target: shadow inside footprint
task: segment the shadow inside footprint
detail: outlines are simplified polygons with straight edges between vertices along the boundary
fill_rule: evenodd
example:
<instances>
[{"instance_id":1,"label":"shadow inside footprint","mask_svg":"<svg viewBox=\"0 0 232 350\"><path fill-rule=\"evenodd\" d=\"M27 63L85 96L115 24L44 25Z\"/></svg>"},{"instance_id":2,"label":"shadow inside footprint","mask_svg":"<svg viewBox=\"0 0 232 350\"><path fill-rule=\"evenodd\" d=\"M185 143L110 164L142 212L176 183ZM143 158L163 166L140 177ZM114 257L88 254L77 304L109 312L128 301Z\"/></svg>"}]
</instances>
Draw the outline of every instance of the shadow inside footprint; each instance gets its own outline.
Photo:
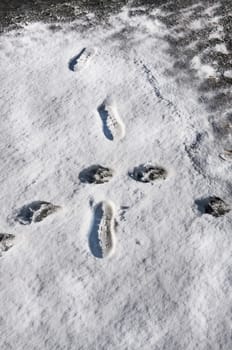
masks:
<instances>
[{"instance_id":1,"label":"shadow inside footprint","mask_svg":"<svg viewBox=\"0 0 232 350\"><path fill-rule=\"evenodd\" d=\"M113 135L109 127L108 126L108 120L109 116L105 103L103 102L98 108L98 112L101 118L103 125L103 131L106 138L112 141L113 139Z\"/></svg>"},{"instance_id":2,"label":"shadow inside footprint","mask_svg":"<svg viewBox=\"0 0 232 350\"><path fill-rule=\"evenodd\" d=\"M215 217L219 217L224 215L229 212L230 212L230 208L228 204L224 202L221 198L214 196L209 197L195 200L195 204L197 205L198 209L201 214L209 214Z\"/></svg>"},{"instance_id":3,"label":"shadow inside footprint","mask_svg":"<svg viewBox=\"0 0 232 350\"><path fill-rule=\"evenodd\" d=\"M81 57L84 52L85 52L86 48L83 48L78 55L77 55L70 59L68 66L71 71L75 72L75 67L78 63L79 58Z\"/></svg>"},{"instance_id":4,"label":"shadow inside footprint","mask_svg":"<svg viewBox=\"0 0 232 350\"><path fill-rule=\"evenodd\" d=\"M113 208L111 204L106 202L102 202L97 204L95 208L93 221L89 237L89 244L90 250L93 255L98 258L104 258L108 256L113 251L114 245L114 229L115 221L113 217Z\"/></svg>"},{"instance_id":5,"label":"shadow inside footprint","mask_svg":"<svg viewBox=\"0 0 232 350\"><path fill-rule=\"evenodd\" d=\"M91 183L98 184L102 184L108 182L109 182L113 175L113 171L109 168L107 168L97 164L98 165L93 165L81 171L79 175L79 178L82 183L88 183L93 184Z\"/></svg>"},{"instance_id":6,"label":"shadow inside footprint","mask_svg":"<svg viewBox=\"0 0 232 350\"><path fill-rule=\"evenodd\" d=\"M20 209L17 212L15 217L15 221L17 221L21 224L26 225L30 224L33 222L39 222L41 221L49 215L57 211L60 207L48 202L42 201L34 201L29 204L25 205Z\"/></svg>"}]
</instances>

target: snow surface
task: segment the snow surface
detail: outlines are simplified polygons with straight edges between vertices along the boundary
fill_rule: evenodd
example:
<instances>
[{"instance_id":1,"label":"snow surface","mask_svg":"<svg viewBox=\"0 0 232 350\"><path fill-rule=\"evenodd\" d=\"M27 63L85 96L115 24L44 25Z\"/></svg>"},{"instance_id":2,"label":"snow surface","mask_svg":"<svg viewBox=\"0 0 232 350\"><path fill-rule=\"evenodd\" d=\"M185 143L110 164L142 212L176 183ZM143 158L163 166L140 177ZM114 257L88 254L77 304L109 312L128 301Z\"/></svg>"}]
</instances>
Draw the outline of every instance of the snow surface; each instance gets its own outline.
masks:
<instances>
[{"instance_id":1,"label":"snow surface","mask_svg":"<svg viewBox=\"0 0 232 350\"><path fill-rule=\"evenodd\" d=\"M232 70L226 70L223 75L227 78L232 79Z\"/></svg>"},{"instance_id":2,"label":"snow surface","mask_svg":"<svg viewBox=\"0 0 232 350\"><path fill-rule=\"evenodd\" d=\"M217 74L216 73L215 69L211 66L206 64L202 64L199 56L194 56L194 57L191 62L191 67L196 70L196 72L199 78L203 80L204 79L206 78L213 77Z\"/></svg>"},{"instance_id":3,"label":"snow surface","mask_svg":"<svg viewBox=\"0 0 232 350\"><path fill-rule=\"evenodd\" d=\"M218 156L221 150L213 136L207 113L190 81L188 86L179 83L165 73L172 68L172 58L167 54L168 45L165 39L168 29L157 20L146 22L146 15L130 18L126 9L111 19L111 24L102 24L83 30L80 23L73 30L68 25L53 33L47 25L39 23L31 24L22 29L2 35L0 55L1 63L1 118L0 139L2 166L0 175L1 189L1 231L16 235L13 247L0 258L1 281L0 294L0 346L2 350L59 350L63 349L88 350L141 350L162 349L175 350L216 349L231 350L232 294L232 254L231 213L219 218L200 213L194 201L216 194L231 205L231 162L225 162ZM95 205L102 201L113 201L118 225L115 233L117 242L113 256L102 259L94 257L89 246L89 236L92 224ZM23 225L13 219L14 211L32 202L40 200L50 202L63 208L40 222ZM109 140L104 134L98 108L107 97L111 97L126 131L123 139ZM147 184L134 181L127 175L135 166L148 162L165 168L169 174L166 180ZM80 171L94 163L114 169L114 176L110 182L99 185L81 183L78 177ZM69 66L70 60L81 52L85 48L98 48L85 69L72 71ZM211 74L211 68L201 67L199 59L195 59L194 66L200 73Z\"/></svg>"}]
</instances>

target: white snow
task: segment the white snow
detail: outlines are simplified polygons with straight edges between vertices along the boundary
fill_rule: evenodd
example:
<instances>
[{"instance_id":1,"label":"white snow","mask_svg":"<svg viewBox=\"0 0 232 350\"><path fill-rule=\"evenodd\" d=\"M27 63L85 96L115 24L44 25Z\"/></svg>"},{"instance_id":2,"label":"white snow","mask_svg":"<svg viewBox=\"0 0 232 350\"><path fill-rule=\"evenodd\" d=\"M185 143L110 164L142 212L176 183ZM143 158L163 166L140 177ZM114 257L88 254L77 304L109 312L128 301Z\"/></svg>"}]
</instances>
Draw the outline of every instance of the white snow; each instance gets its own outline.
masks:
<instances>
[{"instance_id":1,"label":"white snow","mask_svg":"<svg viewBox=\"0 0 232 350\"><path fill-rule=\"evenodd\" d=\"M200 214L195 200L216 194L231 204L230 163L222 161L218 156L218 147L208 122L208 114L199 101L199 95L191 85L178 84L164 72L172 66L172 59L167 53L166 30L157 22L145 24L146 15L129 18L126 8L122 13L111 18L111 25L100 24L87 30L73 30L67 25L60 31L50 32L47 25L39 23L2 35L0 52L1 110L0 144L2 169L0 173L1 193L0 230L16 236L13 247L0 258L0 346L2 350L117 350L142 350L161 349L196 350L216 349L231 350L232 237L231 232L231 213L219 218ZM113 255L102 259L95 258L88 244L94 214L92 208L101 201L113 201L118 225L115 234L117 241ZM124 139L109 140L104 136L97 109L107 96L113 96L119 114L125 127ZM11 219L14 210L37 200L48 201L63 208L40 222L23 225ZM128 170L142 163L158 164L167 170L167 180L147 184L136 182L128 176ZM78 178L80 171L93 164L100 164L114 169L114 176L110 182L99 185L82 184ZM97 52L84 69L73 71L69 69L70 60L87 47L97 48ZM196 56L192 66L205 76L213 74L213 68L202 66Z\"/></svg>"},{"instance_id":2,"label":"white snow","mask_svg":"<svg viewBox=\"0 0 232 350\"><path fill-rule=\"evenodd\" d=\"M228 54L228 51L225 44L223 43L219 44L218 43L215 47L215 50L224 54Z\"/></svg>"},{"instance_id":3,"label":"white snow","mask_svg":"<svg viewBox=\"0 0 232 350\"><path fill-rule=\"evenodd\" d=\"M196 70L196 72L199 78L202 79L208 78L211 77L215 77L216 73L215 68L207 64L203 64L201 61L200 57L197 55L196 57L195 55L191 61L191 67Z\"/></svg>"},{"instance_id":4,"label":"white snow","mask_svg":"<svg viewBox=\"0 0 232 350\"><path fill-rule=\"evenodd\" d=\"M197 18L199 19L196 19L189 23L189 28L193 30L198 30L204 28L206 23L206 19L202 18Z\"/></svg>"},{"instance_id":5,"label":"white snow","mask_svg":"<svg viewBox=\"0 0 232 350\"><path fill-rule=\"evenodd\" d=\"M228 70L224 71L223 76L224 74L224 77L231 79L232 79L232 70Z\"/></svg>"},{"instance_id":6,"label":"white snow","mask_svg":"<svg viewBox=\"0 0 232 350\"><path fill-rule=\"evenodd\" d=\"M219 8L220 10L220 4L218 3L216 3L210 6L207 6L205 10L204 9L204 14L209 16L212 17L212 16L217 17L213 14L215 14L215 11Z\"/></svg>"}]
</instances>

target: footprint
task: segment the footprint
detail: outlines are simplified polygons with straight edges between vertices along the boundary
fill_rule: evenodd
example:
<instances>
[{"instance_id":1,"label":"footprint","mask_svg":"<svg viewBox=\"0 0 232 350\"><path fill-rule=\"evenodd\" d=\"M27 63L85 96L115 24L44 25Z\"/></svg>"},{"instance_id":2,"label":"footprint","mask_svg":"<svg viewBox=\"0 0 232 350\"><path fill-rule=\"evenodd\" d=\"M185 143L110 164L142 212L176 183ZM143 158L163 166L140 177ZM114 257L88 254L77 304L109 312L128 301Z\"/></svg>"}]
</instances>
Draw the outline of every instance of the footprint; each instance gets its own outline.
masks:
<instances>
[{"instance_id":1,"label":"footprint","mask_svg":"<svg viewBox=\"0 0 232 350\"><path fill-rule=\"evenodd\" d=\"M29 204L25 205L21 208L15 212L14 219L14 220L19 222L20 224L27 225L32 223L33 222L37 223L38 222L42 221L44 219L49 215L55 212L62 207L54 205L53 204L48 202L42 201L34 201Z\"/></svg>"},{"instance_id":2,"label":"footprint","mask_svg":"<svg viewBox=\"0 0 232 350\"><path fill-rule=\"evenodd\" d=\"M80 181L84 183L88 183L93 184L91 183L98 184L102 184L108 182L109 182L113 175L113 170L109 168L104 167L100 165L93 165L85 169L80 172L79 177Z\"/></svg>"},{"instance_id":3,"label":"footprint","mask_svg":"<svg viewBox=\"0 0 232 350\"><path fill-rule=\"evenodd\" d=\"M0 257L2 254L2 252L6 252L7 251L13 246L13 242L12 241L14 240L15 236L11 234L1 233L0 234Z\"/></svg>"},{"instance_id":4,"label":"footprint","mask_svg":"<svg viewBox=\"0 0 232 350\"><path fill-rule=\"evenodd\" d=\"M142 164L137 167L135 167L132 173L129 173L129 176L135 180L138 181L145 183L152 182L156 180L163 179L163 180L166 179L167 175L167 173L166 169L163 168L158 166L154 166L150 164Z\"/></svg>"},{"instance_id":5,"label":"footprint","mask_svg":"<svg viewBox=\"0 0 232 350\"><path fill-rule=\"evenodd\" d=\"M223 160L228 161L232 161L232 150L226 150L225 148L224 152L219 155L219 157Z\"/></svg>"},{"instance_id":6,"label":"footprint","mask_svg":"<svg viewBox=\"0 0 232 350\"><path fill-rule=\"evenodd\" d=\"M94 215L92 226L90 233L89 240L89 246L92 253L95 257L100 258L104 258L111 255L113 253L115 245L115 238L114 229L115 225L114 212L114 207L113 203L104 201L99 203L95 206Z\"/></svg>"},{"instance_id":7,"label":"footprint","mask_svg":"<svg viewBox=\"0 0 232 350\"><path fill-rule=\"evenodd\" d=\"M106 138L112 141L112 140L117 139L122 139L125 135L125 127L117 111L116 107L110 98L107 98L98 108L98 112L101 118L103 125L103 131Z\"/></svg>"},{"instance_id":8,"label":"footprint","mask_svg":"<svg viewBox=\"0 0 232 350\"><path fill-rule=\"evenodd\" d=\"M94 48L83 48L78 55L74 56L69 62L69 69L74 72L77 71L79 71L86 67L96 53L96 49Z\"/></svg>"},{"instance_id":9,"label":"footprint","mask_svg":"<svg viewBox=\"0 0 232 350\"><path fill-rule=\"evenodd\" d=\"M231 209L229 205L220 198L215 196L212 196L210 197L196 200L195 202L197 206L199 211L203 214L209 214L215 217L218 217L223 216L228 213L229 213Z\"/></svg>"}]
</instances>

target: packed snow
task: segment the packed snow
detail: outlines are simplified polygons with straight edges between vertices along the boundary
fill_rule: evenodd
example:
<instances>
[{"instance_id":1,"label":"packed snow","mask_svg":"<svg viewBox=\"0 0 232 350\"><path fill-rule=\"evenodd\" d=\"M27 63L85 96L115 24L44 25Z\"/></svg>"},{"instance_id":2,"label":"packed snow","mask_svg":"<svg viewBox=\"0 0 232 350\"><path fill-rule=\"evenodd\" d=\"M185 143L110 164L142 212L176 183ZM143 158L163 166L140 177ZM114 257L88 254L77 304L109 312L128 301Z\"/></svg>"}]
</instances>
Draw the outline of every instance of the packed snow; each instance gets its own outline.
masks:
<instances>
[{"instance_id":1,"label":"packed snow","mask_svg":"<svg viewBox=\"0 0 232 350\"><path fill-rule=\"evenodd\" d=\"M56 31L41 23L28 24L23 28L2 35L0 55L1 65L1 118L0 139L2 166L0 175L1 189L1 233L14 235L13 247L3 252L0 261L1 284L0 289L0 346L2 350L127 350L175 350L231 350L232 295L232 258L231 211L217 217L204 212L205 199L216 196L231 207L231 162L221 158L222 149L219 142L215 139L205 106L199 103L199 93L191 82L182 84L167 72L174 68L165 37L169 31L159 20L155 11L149 19L144 15L130 17L126 7L121 13L111 17L110 23L91 26L87 29L80 21L73 25L66 24ZM146 182L137 181L129 175L139 164L151 164L164 170L165 178ZM96 164L112 169L111 177L99 183L81 181L80 172ZM193 61L193 66L200 76L214 74L213 68L202 65L197 56ZM99 106L103 105L103 114L99 113Z\"/></svg>"}]
</instances>

